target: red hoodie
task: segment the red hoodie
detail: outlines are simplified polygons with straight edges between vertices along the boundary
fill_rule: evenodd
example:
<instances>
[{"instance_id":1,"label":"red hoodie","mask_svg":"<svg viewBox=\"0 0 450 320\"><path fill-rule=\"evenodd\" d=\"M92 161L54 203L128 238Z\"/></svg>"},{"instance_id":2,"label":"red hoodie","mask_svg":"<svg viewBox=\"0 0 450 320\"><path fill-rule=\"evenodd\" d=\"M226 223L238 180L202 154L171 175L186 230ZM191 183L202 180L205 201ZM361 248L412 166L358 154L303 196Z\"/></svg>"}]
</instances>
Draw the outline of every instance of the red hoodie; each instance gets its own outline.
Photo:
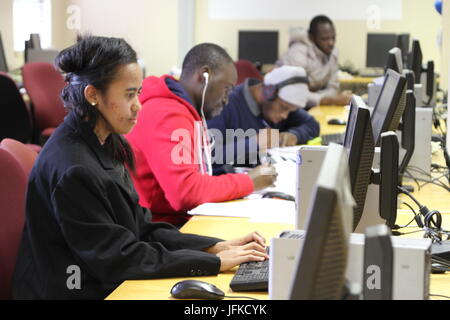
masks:
<instances>
[{"instance_id":1,"label":"red hoodie","mask_svg":"<svg viewBox=\"0 0 450 320\"><path fill-rule=\"evenodd\" d=\"M201 118L196 110L190 103L174 94L168 87L165 81L168 76L160 77L149 77L144 80L140 101L142 105L142 109L139 114L137 123L131 132L126 136L134 152L136 160L136 173L133 177L134 184L140 198L140 204L151 209L154 221L165 221L179 226L185 223L189 218L187 211L205 202L219 202L235 199L247 195L253 191L253 182L247 174L229 174L217 176L211 176L205 173L206 166L201 155L205 150L201 133Z\"/></svg>"}]
</instances>

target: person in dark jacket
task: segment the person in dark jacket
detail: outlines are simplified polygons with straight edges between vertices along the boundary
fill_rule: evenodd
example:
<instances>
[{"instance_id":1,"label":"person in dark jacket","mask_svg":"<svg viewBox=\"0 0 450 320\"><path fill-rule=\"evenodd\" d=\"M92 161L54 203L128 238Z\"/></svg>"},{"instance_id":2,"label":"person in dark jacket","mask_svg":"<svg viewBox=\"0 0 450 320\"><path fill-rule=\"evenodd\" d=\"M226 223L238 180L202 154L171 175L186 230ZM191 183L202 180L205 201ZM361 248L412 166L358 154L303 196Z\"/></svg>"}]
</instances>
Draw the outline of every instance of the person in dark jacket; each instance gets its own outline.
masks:
<instances>
[{"instance_id":1,"label":"person in dark jacket","mask_svg":"<svg viewBox=\"0 0 450 320\"><path fill-rule=\"evenodd\" d=\"M128 171L134 168L133 154L127 142L121 135L129 132L136 122L138 112L141 108L138 98L142 81L142 73L137 62L135 51L122 39L88 36L80 39L76 45L62 51L56 60L56 64L66 75L67 84L61 96L70 112L63 122L46 143L38 158L30 175L26 203L26 220L15 269L13 283L13 299L103 299L125 280L212 275L231 268L245 261L261 261L267 258L264 248L264 238L255 232L234 240L225 241L214 238L182 233L171 224L151 222L151 212L138 205L138 198Z\"/></svg>"},{"instance_id":2,"label":"person in dark jacket","mask_svg":"<svg viewBox=\"0 0 450 320\"><path fill-rule=\"evenodd\" d=\"M226 164L245 166L250 166L258 163L258 156L262 148L278 146L284 147L304 144L309 140L319 136L320 130L319 123L310 115L302 109L306 103L308 95L308 91L306 74L304 68L292 66L282 66L265 75L263 82L249 78L242 84L234 88L227 103L220 114L207 122L211 135L215 137L214 154L215 152L214 165L215 172L220 172L221 165Z\"/></svg>"}]
</instances>

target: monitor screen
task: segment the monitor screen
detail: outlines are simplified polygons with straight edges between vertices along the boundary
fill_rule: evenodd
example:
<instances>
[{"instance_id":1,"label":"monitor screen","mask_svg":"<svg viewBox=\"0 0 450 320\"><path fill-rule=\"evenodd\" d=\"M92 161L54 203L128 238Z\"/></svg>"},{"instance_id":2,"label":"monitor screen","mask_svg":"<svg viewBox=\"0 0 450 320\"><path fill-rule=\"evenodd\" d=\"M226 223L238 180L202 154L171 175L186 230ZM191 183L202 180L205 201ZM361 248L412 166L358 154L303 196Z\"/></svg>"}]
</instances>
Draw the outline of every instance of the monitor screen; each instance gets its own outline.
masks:
<instances>
[{"instance_id":1,"label":"monitor screen","mask_svg":"<svg viewBox=\"0 0 450 320\"><path fill-rule=\"evenodd\" d=\"M381 134L380 168L381 176L380 182L379 203L379 211L380 215L385 221L388 227L393 228L395 224L397 215L397 203L399 179L399 145L396 133L392 131L388 131Z\"/></svg>"},{"instance_id":2,"label":"monitor screen","mask_svg":"<svg viewBox=\"0 0 450 320\"><path fill-rule=\"evenodd\" d=\"M355 230L363 214L367 191L370 181L372 170L372 164L374 156L374 143L369 109L360 96L353 95L350 104L350 111L348 119L344 142L344 146L347 150L349 158L348 161L352 193L356 203L354 210L353 223L353 230Z\"/></svg>"},{"instance_id":3,"label":"monitor screen","mask_svg":"<svg viewBox=\"0 0 450 320\"><path fill-rule=\"evenodd\" d=\"M422 62L423 56L422 58L422 53L420 43L418 40L414 39L412 42L412 50L410 54L410 64L409 68L414 72L415 76L415 83L420 84L421 82Z\"/></svg>"},{"instance_id":4,"label":"monitor screen","mask_svg":"<svg viewBox=\"0 0 450 320\"><path fill-rule=\"evenodd\" d=\"M2 40L1 35L0 33L0 71L4 72L8 72L8 68L7 64L6 57Z\"/></svg>"},{"instance_id":5,"label":"monitor screen","mask_svg":"<svg viewBox=\"0 0 450 320\"><path fill-rule=\"evenodd\" d=\"M243 59L248 60L256 64L274 64L278 58L278 31L239 31L238 56L239 60Z\"/></svg>"},{"instance_id":6,"label":"monitor screen","mask_svg":"<svg viewBox=\"0 0 450 320\"><path fill-rule=\"evenodd\" d=\"M405 173L407 167L412 156L414 152L415 146L415 118L416 114L415 105L415 96L413 90L407 90L406 95L406 103L404 112L402 118L402 136L401 140L402 144L402 148L406 150L406 152L402 161L399 168L399 173L401 174Z\"/></svg>"},{"instance_id":7,"label":"monitor screen","mask_svg":"<svg viewBox=\"0 0 450 320\"><path fill-rule=\"evenodd\" d=\"M45 62L49 63L54 64L56 58L59 53L57 50L50 50L32 49L28 49L27 52L27 63L36 62Z\"/></svg>"},{"instance_id":8,"label":"monitor screen","mask_svg":"<svg viewBox=\"0 0 450 320\"><path fill-rule=\"evenodd\" d=\"M367 38L366 67L373 67L384 68L388 57L388 51L392 48L396 46L397 40L397 35L393 33L368 33Z\"/></svg>"},{"instance_id":9,"label":"monitor screen","mask_svg":"<svg viewBox=\"0 0 450 320\"><path fill-rule=\"evenodd\" d=\"M375 145L379 146L380 134L387 131L393 131L397 130L406 102L406 78L393 70L388 69L385 75L383 86L372 113L371 120Z\"/></svg>"},{"instance_id":10,"label":"monitor screen","mask_svg":"<svg viewBox=\"0 0 450 320\"><path fill-rule=\"evenodd\" d=\"M332 143L329 146L316 183L314 187L312 198L309 208L309 218L306 225L306 234L295 265L289 296L290 300L322 300L341 299L344 291L345 277L349 249L349 237L352 230L353 211L354 201L351 195L347 152L343 146Z\"/></svg>"},{"instance_id":11,"label":"monitor screen","mask_svg":"<svg viewBox=\"0 0 450 320\"><path fill-rule=\"evenodd\" d=\"M389 70L387 69L392 69L398 73L402 74L403 72L402 51L398 48L396 47L389 50L387 63L385 67L385 71Z\"/></svg>"},{"instance_id":12,"label":"monitor screen","mask_svg":"<svg viewBox=\"0 0 450 320\"><path fill-rule=\"evenodd\" d=\"M41 44L40 35L39 34L30 34L30 40L31 48L34 49L43 49L41 48Z\"/></svg>"},{"instance_id":13,"label":"monitor screen","mask_svg":"<svg viewBox=\"0 0 450 320\"><path fill-rule=\"evenodd\" d=\"M404 66L405 65L407 65L408 56L409 50L410 38L410 34L403 33L405 34L398 34L397 37L397 42L396 47L397 47L401 50L402 54L402 58Z\"/></svg>"}]
</instances>

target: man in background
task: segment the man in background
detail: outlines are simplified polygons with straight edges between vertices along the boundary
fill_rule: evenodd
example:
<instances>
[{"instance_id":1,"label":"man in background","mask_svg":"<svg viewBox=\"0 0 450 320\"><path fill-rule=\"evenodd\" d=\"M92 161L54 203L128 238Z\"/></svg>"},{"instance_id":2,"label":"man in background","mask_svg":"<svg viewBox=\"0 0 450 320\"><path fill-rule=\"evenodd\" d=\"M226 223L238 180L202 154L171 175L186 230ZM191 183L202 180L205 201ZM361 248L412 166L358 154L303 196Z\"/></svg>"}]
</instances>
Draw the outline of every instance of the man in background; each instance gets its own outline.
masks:
<instances>
[{"instance_id":1,"label":"man in background","mask_svg":"<svg viewBox=\"0 0 450 320\"><path fill-rule=\"evenodd\" d=\"M333 22L326 16L320 15L313 18L308 31L301 27L293 28L290 32L289 50L280 57L276 64L277 66L286 65L300 66L305 69L309 80L309 90L311 91L308 97L307 107L309 108L317 105L345 105L349 103L352 93L348 91L339 92L338 68L338 52L335 46L336 40L336 32Z\"/></svg>"},{"instance_id":2,"label":"man in background","mask_svg":"<svg viewBox=\"0 0 450 320\"><path fill-rule=\"evenodd\" d=\"M212 176L211 149L210 141L205 124L207 119L220 112L237 80L237 75L234 63L224 49L212 43L203 43L192 48L185 56L179 81L168 75L160 77L149 76L143 81L142 92L139 98L142 105L135 127L126 137L132 147L136 160L136 171L132 177L140 199L140 204L151 209L154 221L168 222L180 227L190 218L188 211L203 203L227 201L245 196L256 190L271 186L276 178L275 168L268 166L262 166L255 168L247 174L228 174L220 176Z\"/></svg>"},{"instance_id":3,"label":"man in background","mask_svg":"<svg viewBox=\"0 0 450 320\"><path fill-rule=\"evenodd\" d=\"M222 156L221 163L243 166L250 166L258 163L257 157L260 153L261 140L268 146L292 146L303 144L319 135L320 130L319 123L304 110L308 95L308 80L304 69L300 67L288 66L281 66L266 74L263 81L247 78L244 83L234 88L227 103L219 115L208 121L208 126L211 132L219 134L227 139L215 139L215 148L216 162L221 162L217 158ZM235 139L226 132L231 129L235 132L242 132L242 136ZM264 137L268 136L272 140L278 138L278 141L267 141ZM269 134L274 130L278 130L279 134ZM252 131L254 134L244 134Z\"/></svg>"}]
</instances>

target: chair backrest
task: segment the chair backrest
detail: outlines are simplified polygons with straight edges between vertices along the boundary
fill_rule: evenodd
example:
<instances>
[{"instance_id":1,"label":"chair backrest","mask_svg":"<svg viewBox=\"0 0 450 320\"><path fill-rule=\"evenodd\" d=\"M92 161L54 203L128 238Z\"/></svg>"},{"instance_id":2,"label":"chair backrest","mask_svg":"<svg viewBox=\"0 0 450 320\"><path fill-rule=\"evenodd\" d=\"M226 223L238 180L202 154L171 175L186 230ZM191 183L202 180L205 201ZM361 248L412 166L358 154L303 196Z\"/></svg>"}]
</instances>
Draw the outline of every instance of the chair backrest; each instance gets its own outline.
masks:
<instances>
[{"instance_id":1,"label":"chair backrest","mask_svg":"<svg viewBox=\"0 0 450 320\"><path fill-rule=\"evenodd\" d=\"M263 80L263 77L259 71L256 67L251 61L247 60L239 60L234 63L236 64L235 65L237 70L238 76L237 84L239 84L243 82L248 78L254 78L259 80Z\"/></svg>"},{"instance_id":2,"label":"chair backrest","mask_svg":"<svg viewBox=\"0 0 450 320\"><path fill-rule=\"evenodd\" d=\"M16 140L10 139L4 139L0 142L0 146L10 153L18 162L21 166L26 176L28 177L30 173L38 154L36 151L29 147Z\"/></svg>"},{"instance_id":3,"label":"chair backrest","mask_svg":"<svg viewBox=\"0 0 450 320\"><path fill-rule=\"evenodd\" d=\"M49 128L56 127L63 122L64 118L67 113L60 98L60 94L65 85L65 82L63 77L52 64L44 62L26 63L22 70L24 87L25 87L33 105L36 125L39 130L43 130Z\"/></svg>"},{"instance_id":4,"label":"chair backrest","mask_svg":"<svg viewBox=\"0 0 450 320\"><path fill-rule=\"evenodd\" d=\"M31 140L32 133L31 118L27 109L25 103L19 90L15 83L7 73L0 72L0 141L6 138L11 138L25 143Z\"/></svg>"},{"instance_id":5,"label":"chair backrest","mask_svg":"<svg viewBox=\"0 0 450 320\"><path fill-rule=\"evenodd\" d=\"M12 288L12 278L24 226L25 208L25 198L27 183L27 179L21 167L14 157L8 152L0 147L0 300L11 298Z\"/></svg>"}]
</instances>

